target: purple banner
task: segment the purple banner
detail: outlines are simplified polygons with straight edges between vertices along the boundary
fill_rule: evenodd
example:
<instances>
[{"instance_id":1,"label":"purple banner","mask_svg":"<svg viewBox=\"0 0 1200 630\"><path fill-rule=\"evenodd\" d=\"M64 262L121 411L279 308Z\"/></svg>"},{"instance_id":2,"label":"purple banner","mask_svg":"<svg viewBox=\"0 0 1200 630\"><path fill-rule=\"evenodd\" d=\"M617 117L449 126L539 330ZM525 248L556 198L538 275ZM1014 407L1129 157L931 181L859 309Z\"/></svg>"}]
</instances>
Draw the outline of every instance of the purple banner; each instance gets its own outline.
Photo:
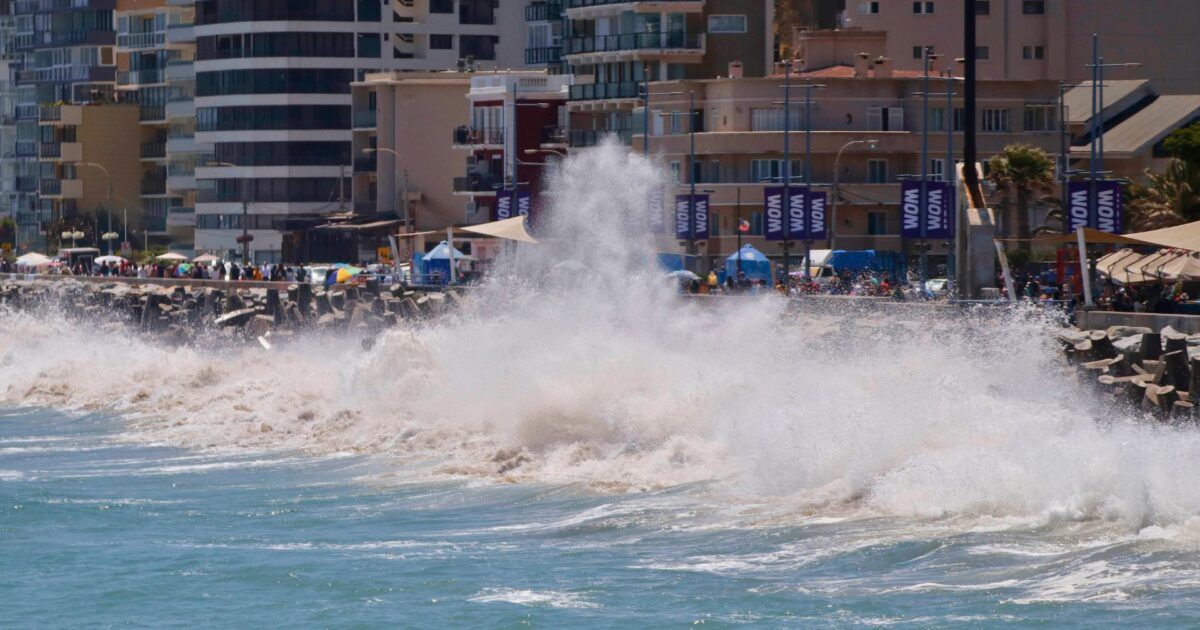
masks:
<instances>
[{"instance_id":1,"label":"purple banner","mask_svg":"<svg viewBox=\"0 0 1200 630\"><path fill-rule=\"evenodd\" d=\"M513 207L514 195L512 189L503 189L498 192L494 206L492 220L500 220L512 218L516 216L528 216L531 210L532 196L531 191L517 191L515 196L516 202L516 212Z\"/></svg>"},{"instance_id":2,"label":"purple banner","mask_svg":"<svg viewBox=\"0 0 1200 630\"><path fill-rule=\"evenodd\" d=\"M783 200L783 187L766 187L764 191L764 233L767 241L780 241L785 240L786 225L785 220L785 212Z\"/></svg>"},{"instance_id":3,"label":"purple banner","mask_svg":"<svg viewBox=\"0 0 1200 630\"><path fill-rule=\"evenodd\" d=\"M901 234L903 238L940 240L953 238L953 202L951 196L952 189L949 183L941 182L924 182L925 195L922 199L922 181L904 181L901 190Z\"/></svg>"},{"instance_id":4,"label":"purple banner","mask_svg":"<svg viewBox=\"0 0 1200 630\"><path fill-rule=\"evenodd\" d=\"M687 240L691 238L692 229L691 226L691 211L688 195L676 195L674 217L676 238L680 240Z\"/></svg>"},{"instance_id":5,"label":"purple banner","mask_svg":"<svg viewBox=\"0 0 1200 630\"><path fill-rule=\"evenodd\" d=\"M647 227L649 232L653 234L662 234L666 232L666 209L664 208L665 194L662 188L656 186L651 188L648 201L648 218Z\"/></svg>"},{"instance_id":6,"label":"purple banner","mask_svg":"<svg viewBox=\"0 0 1200 630\"><path fill-rule=\"evenodd\" d=\"M1096 192L1096 201L1093 209L1092 198L1092 181L1074 181L1068 183L1068 214L1066 218L1066 227L1068 232L1073 232L1081 226L1119 235L1122 229L1123 215L1123 188L1121 182L1112 180L1099 180L1094 183Z\"/></svg>"},{"instance_id":7,"label":"purple banner","mask_svg":"<svg viewBox=\"0 0 1200 630\"><path fill-rule=\"evenodd\" d=\"M806 194L808 210L808 228L806 238L810 240L822 240L828 238L827 221L827 196L825 192L820 192L809 189Z\"/></svg>"},{"instance_id":8,"label":"purple banner","mask_svg":"<svg viewBox=\"0 0 1200 630\"><path fill-rule=\"evenodd\" d=\"M696 240L706 240L709 238L710 202L709 194L694 195L693 214L693 238Z\"/></svg>"},{"instance_id":9,"label":"purple banner","mask_svg":"<svg viewBox=\"0 0 1200 630\"><path fill-rule=\"evenodd\" d=\"M807 204L808 192L807 188L792 186L789 190L790 199L788 205L788 231L790 240L803 240L807 238L806 219L808 212Z\"/></svg>"}]
</instances>

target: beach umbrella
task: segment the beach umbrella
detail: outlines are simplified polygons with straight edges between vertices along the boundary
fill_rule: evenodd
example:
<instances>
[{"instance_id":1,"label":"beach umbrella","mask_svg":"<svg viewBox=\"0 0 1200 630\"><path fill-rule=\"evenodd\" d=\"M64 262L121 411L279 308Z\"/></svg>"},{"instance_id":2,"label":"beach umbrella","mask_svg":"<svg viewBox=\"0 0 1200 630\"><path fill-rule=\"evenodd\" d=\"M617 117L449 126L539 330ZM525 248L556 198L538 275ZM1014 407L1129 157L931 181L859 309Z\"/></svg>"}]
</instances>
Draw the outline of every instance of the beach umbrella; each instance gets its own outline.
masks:
<instances>
[{"instance_id":1,"label":"beach umbrella","mask_svg":"<svg viewBox=\"0 0 1200 630\"><path fill-rule=\"evenodd\" d=\"M198 263L209 263L216 262L220 260L218 257L210 254L206 254L195 257L191 262Z\"/></svg>"},{"instance_id":2,"label":"beach umbrella","mask_svg":"<svg viewBox=\"0 0 1200 630\"><path fill-rule=\"evenodd\" d=\"M328 285L347 282L362 273L363 269L342 263L337 263L330 268L326 276L325 283Z\"/></svg>"},{"instance_id":3,"label":"beach umbrella","mask_svg":"<svg viewBox=\"0 0 1200 630\"><path fill-rule=\"evenodd\" d=\"M700 277L696 274L687 270L676 270L667 274L668 277L683 281L687 281L700 280Z\"/></svg>"},{"instance_id":4,"label":"beach umbrella","mask_svg":"<svg viewBox=\"0 0 1200 630\"><path fill-rule=\"evenodd\" d=\"M171 252L166 253L156 257L157 260L174 261L186 261L189 259L185 256L177 253Z\"/></svg>"},{"instance_id":5,"label":"beach umbrella","mask_svg":"<svg viewBox=\"0 0 1200 630\"><path fill-rule=\"evenodd\" d=\"M18 257L15 262L19 265L36 267L45 265L51 263L52 259L42 254L35 252L31 252Z\"/></svg>"},{"instance_id":6,"label":"beach umbrella","mask_svg":"<svg viewBox=\"0 0 1200 630\"><path fill-rule=\"evenodd\" d=\"M105 265L110 263L119 264L123 264L129 261L119 256L111 255L105 255L97 258L93 261L96 263Z\"/></svg>"},{"instance_id":7,"label":"beach umbrella","mask_svg":"<svg viewBox=\"0 0 1200 630\"><path fill-rule=\"evenodd\" d=\"M180 263L176 269L176 273L177 277L181 277L190 271L194 266L190 263Z\"/></svg>"}]
</instances>

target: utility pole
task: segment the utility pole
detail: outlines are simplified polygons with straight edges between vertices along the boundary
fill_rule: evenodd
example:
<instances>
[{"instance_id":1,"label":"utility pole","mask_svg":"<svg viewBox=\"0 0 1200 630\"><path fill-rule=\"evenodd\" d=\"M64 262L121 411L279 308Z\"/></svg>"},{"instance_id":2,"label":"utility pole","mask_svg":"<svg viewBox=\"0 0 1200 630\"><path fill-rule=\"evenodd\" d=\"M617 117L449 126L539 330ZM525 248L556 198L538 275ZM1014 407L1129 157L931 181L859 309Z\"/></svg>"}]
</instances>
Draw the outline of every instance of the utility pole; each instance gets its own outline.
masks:
<instances>
[{"instance_id":1,"label":"utility pole","mask_svg":"<svg viewBox=\"0 0 1200 630\"><path fill-rule=\"evenodd\" d=\"M735 228L737 235L737 270L740 276L742 272L742 241L741 218L741 186L736 187L736 201L735 212L736 216L735 223Z\"/></svg>"},{"instance_id":2,"label":"utility pole","mask_svg":"<svg viewBox=\"0 0 1200 630\"><path fill-rule=\"evenodd\" d=\"M979 189L978 174L975 167L977 159L976 116L977 101L976 51L976 0L965 0L964 27L964 140L963 145L964 167L964 181L966 185L969 207L978 207L973 196Z\"/></svg>"},{"instance_id":3,"label":"utility pole","mask_svg":"<svg viewBox=\"0 0 1200 630\"><path fill-rule=\"evenodd\" d=\"M782 172L784 177L783 194L784 217L783 240L783 270L785 287L790 281L790 258L791 206L790 185L791 181L790 122L790 95L792 60L789 56L785 61L784 108L784 135L783 139L784 161Z\"/></svg>"},{"instance_id":4,"label":"utility pole","mask_svg":"<svg viewBox=\"0 0 1200 630\"><path fill-rule=\"evenodd\" d=\"M928 47L923 47L922 52L923 69L922 122L922 138L920 184L920 209L921 215L918 222L920 227L919 263L920 279L919 295L924 296L927 289L927 276L928 192L929 136L928 130L930 51Z\"/></svg>"}]
</instances>

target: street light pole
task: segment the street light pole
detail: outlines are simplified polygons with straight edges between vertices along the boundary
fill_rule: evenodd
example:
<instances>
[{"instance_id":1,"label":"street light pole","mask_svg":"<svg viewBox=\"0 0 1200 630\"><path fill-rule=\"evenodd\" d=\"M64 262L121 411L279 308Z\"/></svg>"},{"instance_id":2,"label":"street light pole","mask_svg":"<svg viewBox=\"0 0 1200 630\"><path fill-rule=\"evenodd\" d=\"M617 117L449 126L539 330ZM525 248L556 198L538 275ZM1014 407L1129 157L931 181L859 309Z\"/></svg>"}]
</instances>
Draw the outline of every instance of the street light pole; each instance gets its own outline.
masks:
<instances>
[{"instance_id":1,"label":"street light pole","mask_svg":"<svg viewBox=\"0 0 1200 630\"><path fill-rule=\"evenodd\" d=\"M380 152L388 153L394 156L395 160L394 169L395 173L394 176L396 180L400 181L402 186L401 200L401 205L404 211L404 221L410 233L415 232L415 207L410 208L409 203L407 198L408 192L407 170L400 167L400 157L399 153L392 149L386 148L364 148L362 151L366 154L370 154Z\"/></svg>"},{"instance_id":2,"label":"street light pole","mask_svg":"<svg viewBox=\"0 0 1200 630\"><path fill-rule=\"evenodd\" d=\"M790 96L792 61L790 57L785 61L784 108L784 135L783 139L784 161L782 172L784 180L783 191L784 218L785 217L783 233L783 271L785 286L790 282L790 250L791 206L790 185L791 181L790 122Z\"/></svg>"},{"instance_id":3,"label":"street light pole","mask_svg":"<svg viewBox=\"0 0 1200 630\"><path fill-rule=\"evenodd\" d=\"M79 162L79 166L99 168L106 178L106 205L111 205L112 191L112 183L110 174L107 168L102 164L90 162ZM108 232L103 236L107 237L111 232L111 208L105 208L108 219ZM108 245L108 255L112 256L112 239L106 238Z\"/></svg>"},{"instance_id":4,"label":"street light pole","mask_svg":"<svg viewBox=\"0 0 1200 630\"><path fill-rule=\"evenodd\" d=\"M920 194L921 201L919 205L921 214L918 223L920 227L919 265L920 277L919 295L924 296L927 288L927 249L928 179L929 151L929 132L928 128L929 96L930 51L928 47L923 47L922 52L923 71L922 120L922 134Z\"/></svg>"},{"instance_id":5,"label":"street light pole","mask_svg":"<svg viewBox=\"0 0 1200 630\"><path fill-rule=\"evenodd\" d=\"M644 131L643 154L645 157L649 157L650 118L650 86L649 63L643 62L643 81L644 85L643 100L643 113Z\"/></svg>"},{"instance_id":6,"label":"street light pole","mask_svg":"<svg viewBox=\"0 0 1200 630\"><path fill-rule=\"evenodd\" d=\"M833 195L830 218L830 246L831 250L836 250L836 235L837 213L840 197L840 160L844 151L851 146L859 144L867 144L872 148L877 144L878 140L872 139L867 140L853 140L846 143L840 148L836 155L834 164Z\"/></svg>"},{"instance_id":7,"label":"street light pole","mask_svg":"<svg viewBox=\"0 0 1200 630\"><path fill-rule=\"evenodd\" d=\"M737 270L740 276L742 272L742 241L741 218L741 186L736 187L735 226L735 230L737 234Z\"/></svg>"}]
</instances>

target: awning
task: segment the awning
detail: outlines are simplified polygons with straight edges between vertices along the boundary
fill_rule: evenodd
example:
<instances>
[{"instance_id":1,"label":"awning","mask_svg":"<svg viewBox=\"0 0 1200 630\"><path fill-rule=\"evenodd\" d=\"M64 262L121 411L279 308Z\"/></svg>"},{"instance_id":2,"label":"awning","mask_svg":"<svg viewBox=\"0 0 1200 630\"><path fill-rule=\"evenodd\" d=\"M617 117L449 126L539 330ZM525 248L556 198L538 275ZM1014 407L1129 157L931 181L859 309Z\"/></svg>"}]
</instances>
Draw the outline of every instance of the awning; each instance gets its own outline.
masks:
<instances>
[{"instance_id":1,"label":"awning","mask_svg":"<svg viewBox=\"0 0 1200 630\"><path fill-rule=\"evenodd\" d=\"M1167 247L1192 251L1200 251L1200 221L1173 227L1126 235L1130 238L1146 243Z\"/></svg>"},{"instance_id":2,"label":"awning","mask_svg":"<svg viewBox=\"0 0 1200 630\"><path fill-rule=\"evenodd\" d=\"M1138 235L1123 235L1113 234L1090 228L1084 228L1085 240L1088 245L1096 244L1154 245L1154 243L1134 238ZM1029 240L1028 242L1046 244L1077 244L1078 235L1074 232L1068 233L1054 233L1044 234ZM1022 239L996 239L1003 243L1022 242Z\"/></svg>"},{"instance_id":3,"label":"awning","mask_svg":"<svg viewBox=\"0 0 1200 630\"><path fill-rule=\"evenodd\" d=\"M316 227L315 229L329 230L360 231L364 232L387 229L400 224L401 220L384 220L360 224L332 223Z\"/></svg>"},{"instance_id":4,"label":"awning","mask_svg":"<svg viewBox=\"0 0 1200 630\"><path fill-rule=\"evenodd\" d=\"M538 243L526 230L524 224L525 218L522 216L511 218L483 224L458 228L464 231L521 242L532 243Z\"/></svg>"}]
</instances>

